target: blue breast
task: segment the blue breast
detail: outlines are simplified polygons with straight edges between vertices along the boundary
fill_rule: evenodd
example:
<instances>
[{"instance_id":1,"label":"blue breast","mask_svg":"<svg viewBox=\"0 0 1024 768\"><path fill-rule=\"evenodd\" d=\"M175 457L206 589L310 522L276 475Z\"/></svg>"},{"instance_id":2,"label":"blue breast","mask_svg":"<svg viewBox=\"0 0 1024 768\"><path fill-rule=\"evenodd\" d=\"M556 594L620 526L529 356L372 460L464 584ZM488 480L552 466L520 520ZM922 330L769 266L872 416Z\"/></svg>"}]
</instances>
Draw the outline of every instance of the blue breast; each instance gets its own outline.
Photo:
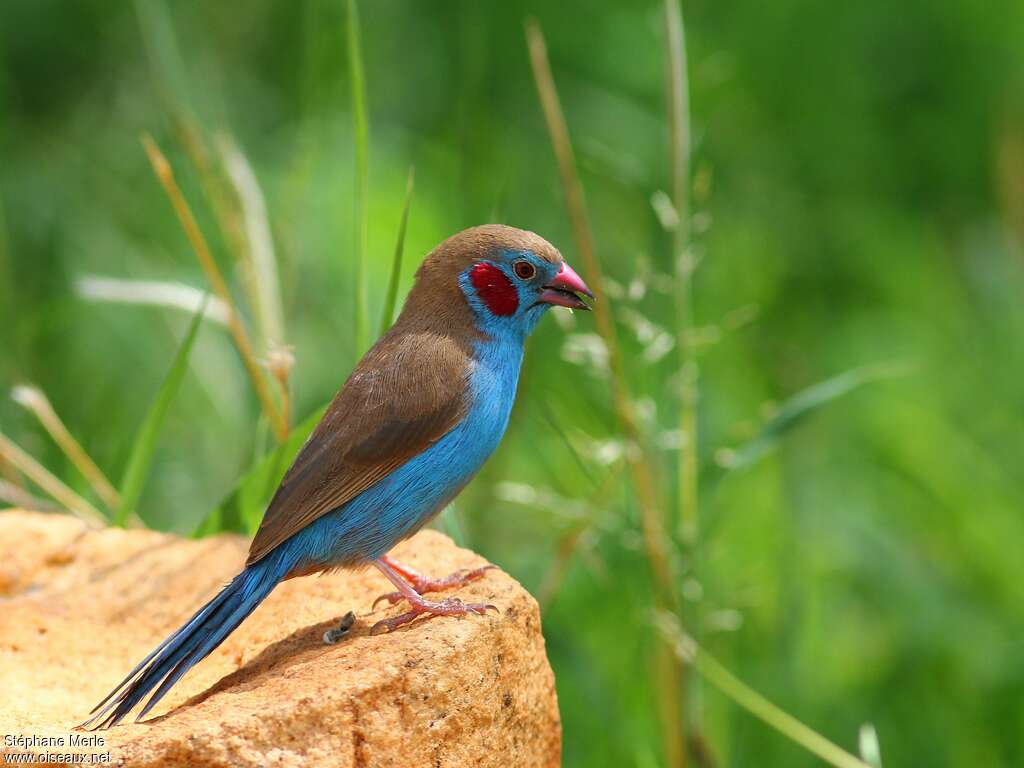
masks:
<instances>
[{"instance_id":1,"label":"blue breast","mask_svg":"<svg viewBox=\"0 0 1024 768\"><path fill-rule=\"evenodd\" d=\"M476 362L469 379L470 403L466 417L440 440L344 506L318 519L286 543L293 562L323 567L348 565L379 558L400 541L418 530L454 498L473 477L496 448L506 429L514 400L523 353L521 340L496 338L476 345Z\"/></svg>"}]
</instances>

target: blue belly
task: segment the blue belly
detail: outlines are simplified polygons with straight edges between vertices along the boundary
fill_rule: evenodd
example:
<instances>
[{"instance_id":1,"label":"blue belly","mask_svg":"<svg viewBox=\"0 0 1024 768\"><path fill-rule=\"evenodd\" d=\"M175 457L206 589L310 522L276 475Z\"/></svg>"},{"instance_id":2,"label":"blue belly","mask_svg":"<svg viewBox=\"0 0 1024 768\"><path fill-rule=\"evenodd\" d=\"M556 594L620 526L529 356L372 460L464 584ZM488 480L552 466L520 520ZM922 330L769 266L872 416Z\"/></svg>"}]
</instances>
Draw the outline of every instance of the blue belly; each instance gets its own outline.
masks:
<instances>
[{"instance_id":1,"label":"blue belly","mask_svg":"<svg viewBox=\"0 0 1024 768\"><path fill-rule=\"evenodd\" d=\"M478 346L478 359L469 381L470 405L466 417L440 440L342 507L323 516L282 544L284 559L296 563L296 570L324 568L356 564L381 557L400 541L414 533L447 505L473 477L496 448L506 429L514 399L522 357L522 346L514 341L492 342Z\"/></svg>"}]
</instances>

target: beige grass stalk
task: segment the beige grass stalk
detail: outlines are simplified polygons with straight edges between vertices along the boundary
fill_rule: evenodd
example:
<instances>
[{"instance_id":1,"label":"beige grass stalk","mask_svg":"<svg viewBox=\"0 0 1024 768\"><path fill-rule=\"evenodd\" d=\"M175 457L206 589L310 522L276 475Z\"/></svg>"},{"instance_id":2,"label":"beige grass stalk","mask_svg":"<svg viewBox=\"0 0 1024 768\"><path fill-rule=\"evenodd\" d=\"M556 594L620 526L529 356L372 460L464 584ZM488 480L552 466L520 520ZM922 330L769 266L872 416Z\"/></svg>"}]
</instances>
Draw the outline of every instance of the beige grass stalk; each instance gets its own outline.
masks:
<instances>
[{"instance_id":1,"label":"beige grass stalk","mask_svg":"<svg viewBox=\"0 0 1024 768\"><path fill-rule=\"evenodd\" d=\"M16 484L5 480L0 480L0 501L20 509L47 512L54 512L60 510L57 506L49 502L34 496Z\"/></svg>"},{"instance_id":2,"label":"beige grass stalk","mask_svg":"<svg viewBox=\"0 0 1024 768\"><path fill-rule=\"evenodd\" d=\"M176 181L171 166L149 134L143 134L142 141L156 176L165 190L213 290L229 309L229 327L246 370L252 381L259 401L277 439L282 442L288 437L288 427L274 401L272 393L253 352L253 348L238 311L206 242Z\"/></svg>"},{"instance_id":3,"label":"beige grass stalk","mask_svg":"<svg viewBox=\"0 0 1024 768\"><path fill-rule=\"evenodd\" d=\"M283 420L290 430L291 418L290 373L295 363L294 351L292 347L271 343L267 358L267 369L278 384L281 403L281 411Z\"/></svg>"},{"instance_id":4,"label":"beige grass stalk","mask_svg":"<svg viewBox=\"0 0 1024 768\"><path fill-rule=\"evenodd\" d=\"M21 481L16 468L1 455L0 456L0 475L10 484L21 488Z\"/></svg>"},{"instance_id":5,"label":"beige grass stalk","mask_svg":"<svg viewBox=\"0 0 1024 768\"><path fill-rule=\"evenodd\" d=\"M13 387L11 395L13 400L33 413L50 436L87 480L108 509L115 510L120 506L120 496L105 475L79 443L71 434L55 411L45 394L37 387L26 385Z\"/></svg>"},{"instance_id":6,"label":"beige grass stalk","mask_svg":"<svg viewBox=\"0 0 1024 768\"><path fill-rule=\"evenodd\" d=\"M189 285L168 281L141 280L91 275L83 275L75 280L75 291L81 297L90 301L165 307L183 311L192 316L196 313L208 294ZM211 296L204 316L205 320L228 326L229 310L222 300Z\"/></svg>"},{"instance_id":7,"label":"beige grass stalk","mask_svg":"<svg viewBox=\"0 0 1024 768\"><path fill-rule=\"evenodd\" d=\"M106 525L106 519L93 505L73 491L6 436L0 433L0 454L55 500L88 524L98 527Z\"/></svg>"},{"instance_id":8,"label":"beige grass stalk","mask_svg":"<svg viewBox=\"0 0 1024 768\"><path fill-rule=\"evenodd\" d=\"M529 20L526 25L526 35L534 77L557 163L576 244L582 258L584 272L595 295L594 313L597 330L607 348L615 413L621 430L629 444L626 454L641 516L645 550L653 575L655 604L658 609L676 611L678 601L672 565L667 547L668 542L652 469L653 461L646 451L634 411L614 328L614 318L603 287L603 277L586 211L582 189L577 172L570 138L551 71L543 34L536 22ZM687 762L682 704L683 663L668 645L663 642L658 645L655 683L659 692L662 734L666 764L672 768L682 768Z\"/></svg>"},{"instance_id":9,"label":"beige grass stalk","mask_svg":"<svg viewBox=\"0 0 1024 768\"><path fill-rule=\"evenodd\" d=\"M267 369L278 384L280 399L281 418L287 427L291 425L289 375L294 362L293 350L285 345L285 327L277 260L264 196L256 176L248 160L229 134L220 133L214 138L224 166L240 203L245 227L245 244L240 253L251 298L259 323L263 343L266 347Z\"/></svg>"},{"instance_id":10,"label":"beige grass stalk","mask_svg":"<svg viewBox=\"0 0 1024 768\"><path fill-rule=\"evenodd\" d=\"M257 178L249 162L232 137L224 132L214 138L226 171L241 204L245 233L248 247L244 251L249 281L262 336L269 349L275 344L282 344L286 342L279 276L271 231L264 197Z\"/></svg>"},{"instance_id":11,"label":"beige grass stalk","mask_svg":"<svg viewBox=\"0 0 1024 768\"><path fill-rule=\"evenodd\" d=\"M238 203L233 197L229 179L208 148L204 128L188 107L170 108L174 131L180 144L195 170L202 191L210 205L221 231L237 258L242 259L246 249L243 217Z\"/></svg>"}]
</instances>

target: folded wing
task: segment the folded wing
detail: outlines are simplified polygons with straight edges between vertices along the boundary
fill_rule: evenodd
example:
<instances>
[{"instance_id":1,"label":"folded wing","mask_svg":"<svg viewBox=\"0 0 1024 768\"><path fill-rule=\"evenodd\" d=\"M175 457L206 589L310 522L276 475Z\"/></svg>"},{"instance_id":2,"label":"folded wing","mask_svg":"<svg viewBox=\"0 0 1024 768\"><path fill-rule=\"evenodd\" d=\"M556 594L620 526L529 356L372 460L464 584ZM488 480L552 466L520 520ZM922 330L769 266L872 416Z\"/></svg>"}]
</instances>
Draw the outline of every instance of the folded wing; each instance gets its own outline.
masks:
<instances>
[{"instance_id":1,"label":"folded wing","mask_svg":"<svg viewBox=\"0 0 1024 768\"><path fill-rule=\"evenodd\" d=\"M468 378L473 363L470 346L451 337L429 332L413 333L389 333L372 348L355 369L296 458L276 492L251 545L247 565L254 564L287 539L323 515L335 511L444 436L465 417Z\"/></svg>"}]
</instances>

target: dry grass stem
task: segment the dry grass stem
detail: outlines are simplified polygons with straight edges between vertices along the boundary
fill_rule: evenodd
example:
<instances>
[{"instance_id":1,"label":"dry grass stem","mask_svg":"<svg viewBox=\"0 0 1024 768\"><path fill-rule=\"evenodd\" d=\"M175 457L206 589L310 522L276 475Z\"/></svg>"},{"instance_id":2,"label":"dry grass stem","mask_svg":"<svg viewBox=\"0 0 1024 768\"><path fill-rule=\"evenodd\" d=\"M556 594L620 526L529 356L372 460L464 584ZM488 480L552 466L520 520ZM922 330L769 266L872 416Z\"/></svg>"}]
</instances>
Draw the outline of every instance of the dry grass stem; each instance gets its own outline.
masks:
<instances>
[{"instance_id":1,"label":"dry grass stem","mask_svg":"<svg viewBox=\"0 0 1024 768\"><path fill-rule=\"evenodd\" d=\"M284 317L280 299L281 293L277 264L264 196L252 167L233 139L227 133L216 136L216 142L226 170L241 204L248 248L244 250L251 293L264 341L268 346L285 343Z\"/></svg>"},{"instance_id":2,"label":"dry grass stem","mask_svg":"<svg viewBox=\"0 0 1024 768\"><path fill-rule=\"evenodd\" d=\"M83 275L75 281L75 292L83 298L92 301L156 306L174 308L193 315L198 311L207 293L184 283L116 278L93 275ZM228 326L229 311L223 300L211 296L204 319L211 320L223 326Z\"/></svg>"},{"instance_id":3,"label":"dry grass stem","mask_svg":"<svg viewBox=\"0 0 1024 768\"><path fill-rule=\"evenodd\" d=\"M543 35L537 23L531 20L526 23L526 34L533 73L557 163L576 244L582 258L584 271L596 298L594 309L597 330L607 348L614 404L618 422L625 438L637 450L627 450L626 454L640 511L646 553L654 576L654 599L659 609L675 611L677 603L675 583L650 457L644 454L642 437L634 412L615 332L613 315L605 294L603 277L585 207L582 187L578 177L572 146L550 67ZM666 763L672 768L686 766L686 751L679 735L682 718L681 706L682 662L663 645L657 651L657 677Z\"/></svg>"},{"instance_id":4,"label":"dry grass stem","mask_svg":"<svg viewBox=\"0 0 1024 768\"><path fill-rule=\"evenodd\" d=\"M247 270L249 247L246 239L245 226L237 193L230 188L230 181L223 163L219 165L212 161L201 127L189 108L183 105L172 104L169 108L177 138L194 169L204 196L209 204L226 243L238 262ZM258 300L251 291L249 298L250 304L254 309L258 307ZM246 288L253 288L253 281L245 280Z\"/></svg>"},{"instance_id":5,"label":"dry grass stem","mask_svg":"<svg viewBox=\"0 0 1024 768\"><path fill-rule=\"evenodd\" d=\"M101 527L106 524L106 519L97 508L76 493L41 465L6 436L0 433L0 454L55 500L81 519L93 526Z\"/></svg>"},{"instance_id":6,"label":"dry grass stem","mask_svg":"<svg viewBox=\"0 0 1024 768\"><path fill-rule=\"evenodd\" d=\"M168 195L199 262L212 288L229 310L229 327L242 360L252 382L262 408L278 440L282 442L287 438L288 427L275 403L269 386L254 355L252 345L238 311L206 242L176 181L170 164L149 135L144 133L142 141L156 175Z\"/></svg>"},{"instance_id":7,"label":"dry grass stem","mask_svg":"<svg viewBox=\"0 0 1024 768\"><path fill-rule=\"evenodd\" d=\"M282 416L286 425L290 426L291 422L290 405L290 391L289 384L290 372L295 363L294 352L292 347L275 344L271 344L268 354L267 363L267 368L279 386Z\"/></svg>"},{"instance_id":8,"label":"dry grass stem","mask_svg":"<svg viewBox=\"0 0 1024 768\"><path fill-rule=\"evenodd\" d=\"M19 486L6 480L0 480L0 501L20 509L47 512L57 512L60 508L56 505L34 496Z\"/></svg>"},{"instance_id":9,"label":"dry grass stem","mask_svg":"<svg viewBox=\"0 0 1024 768\"><path fill-rule=\"evenodd\" d=\"M121 497L102 471L68 430L53 408L45 394L37 387L25 385L13 387L11 395L13 400L33 413L50 436L92 486L97 495L110 510L118 509Z\"/></svg>"},{"instance_id":10,"label":"dry grass stem","mask_svg":"<svg viewBox=\"0 0 1024 768\"><path fill-rule=\"evenodd\" d=\"M0 456L0 475L10 484L18 487L22 487L21 479L16 468L1 455Z\"/></svg>"}]
</instances>

